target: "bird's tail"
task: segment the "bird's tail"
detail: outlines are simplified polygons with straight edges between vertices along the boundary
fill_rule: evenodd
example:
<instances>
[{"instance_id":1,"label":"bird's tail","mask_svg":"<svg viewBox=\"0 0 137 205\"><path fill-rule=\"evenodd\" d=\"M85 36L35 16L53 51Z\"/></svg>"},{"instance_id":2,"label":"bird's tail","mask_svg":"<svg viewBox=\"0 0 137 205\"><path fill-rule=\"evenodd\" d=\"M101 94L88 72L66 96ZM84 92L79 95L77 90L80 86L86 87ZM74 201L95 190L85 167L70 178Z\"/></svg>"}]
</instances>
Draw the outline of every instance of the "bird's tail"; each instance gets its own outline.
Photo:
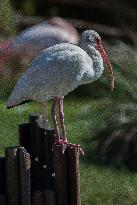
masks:
<instances>
[{"instance_id":1,"label":"bird's tail","mask_svg":"<svg viewBox=\"0 0 137 205\"><path fill-rule=\"evenodd\" d=\"M9 109L18 105L20 105L31 101L31 98L29 97L31 92L29 88L28 90L28 82L25 76L27 74L23 74L21 79L18 81L13 90L7 102L7 108Z\"/></svg>"},{"instance_id":2,"label":"bird's tail","mask_svg":"<svg viewBox=\"0 0 137 205\"><path fill-rule=\"evenodd\" d=\"M11 45L11 40L7 40L1 43L0 44L0 72L4 70L4 66L7 60L9 53L9 52Z\"/></svg>"}]
</instances>

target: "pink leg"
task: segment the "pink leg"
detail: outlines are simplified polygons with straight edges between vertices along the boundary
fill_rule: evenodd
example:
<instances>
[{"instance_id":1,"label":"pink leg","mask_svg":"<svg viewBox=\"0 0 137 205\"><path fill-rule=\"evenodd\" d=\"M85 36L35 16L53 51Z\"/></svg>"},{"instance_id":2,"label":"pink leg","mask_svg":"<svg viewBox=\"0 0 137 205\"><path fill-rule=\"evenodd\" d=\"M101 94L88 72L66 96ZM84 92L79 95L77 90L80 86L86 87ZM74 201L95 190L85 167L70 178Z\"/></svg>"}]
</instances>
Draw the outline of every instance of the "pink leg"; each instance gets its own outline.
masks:
<instances>
[{"instance_id":1,"label":"pink leg","mask_svg":"<svg viewBox=\"0 0 137 205\"><path fill-rule=\"evenodd\" d=\"M83 151L79 144L74 144L68 143L68 140L67 140L65 128L64 119L63 104L63 98L60 98L59 101L59 117L61 125L62 132L63 138L61 139L62 145L62 151L64 154L66 147L72 147L70 148L76 147L78 151L79 150L83 155L84 153Z\"/></svg>"},{"instance_id":2,"label":"pink leg","mask_svg":"<svg viewBox=\"0 0 137 205\"><path fill-rule=\"evenodd\" d=\"M56 107L57 99L55 96L53 99L52 112L51 111L53 122L53 123L55 131L56 141L59 142L60 140L59 131L56 118Z\"/></svg>"},{"instance_id":3,"label":"pink leg","mask_svg":"<svg viewBox=\"0 0 137 205\"><path fill-rule=\"evenodd\" d=\"M67 142L66 132L65 129L64 118L63 105L63 98L60 98L59 101L59 117L61 125L62 132L63 138L62 140L65 142Z\"/></svg>"}]
</instances>

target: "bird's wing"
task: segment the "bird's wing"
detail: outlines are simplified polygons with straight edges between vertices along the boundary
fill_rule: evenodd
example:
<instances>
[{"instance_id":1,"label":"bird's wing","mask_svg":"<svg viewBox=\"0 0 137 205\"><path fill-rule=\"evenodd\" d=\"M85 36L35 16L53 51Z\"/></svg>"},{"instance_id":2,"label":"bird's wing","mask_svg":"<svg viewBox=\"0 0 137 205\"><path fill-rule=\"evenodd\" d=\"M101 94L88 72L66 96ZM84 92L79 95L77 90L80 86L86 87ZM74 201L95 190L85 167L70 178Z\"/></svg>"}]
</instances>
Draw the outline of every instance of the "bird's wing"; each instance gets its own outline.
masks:
<instances>
[{"instance_id":1,"label":"bird's wing","mask_svg":"<svg viewBox=\"0 0 137 205\"><path fill-rule=\"evenodd\" d=\"M79 85L81 84L81 80L85 71L85 68L91 63L92 68L92 61L86 53L85 51L74 45L65 43L63 44L59 44L51 47L42 52L32 63L22 77L18 82L14 89L8 102L9 106L20 104L23 100L34 99L39 100L48 96L64 96L69 92L73 90Z\"/></svg>"},{"instance_id":2,"label":"bird's wing","mask_svg":"<svg viewBox=\"0 0 137 205\"><path fill-rule=\"evenodd\" d=\"M53 71L57 73L56 75L59 76L64 73L66 72L70 73L71 77L73 77L72 75L76 74L76 75L80 73L80 72L84 72L86 68L90 65L92 69L93 62L92 61L92 60L84 50L77 46L72 44L66 43L62 43L53 46L41 52L41 53L32 63L29 67L26 74L27 76L31 76L32 79L32 72L34 76L33 77L37 75L34 73L41 73L46 72L46 76L50 79L50 75L53 75Z\"/></svg>"}]
</instances>

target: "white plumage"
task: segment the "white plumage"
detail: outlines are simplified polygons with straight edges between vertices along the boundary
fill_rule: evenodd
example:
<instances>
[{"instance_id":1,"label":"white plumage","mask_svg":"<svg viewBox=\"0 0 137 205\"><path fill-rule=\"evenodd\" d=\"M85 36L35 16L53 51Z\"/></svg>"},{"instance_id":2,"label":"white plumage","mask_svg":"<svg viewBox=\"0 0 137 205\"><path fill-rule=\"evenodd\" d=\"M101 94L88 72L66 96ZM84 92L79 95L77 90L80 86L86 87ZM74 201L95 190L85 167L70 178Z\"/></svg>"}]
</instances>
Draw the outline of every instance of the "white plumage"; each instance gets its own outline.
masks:
<instances>
[{"instance_id":1,"label":"white plumage","mask_svg":"<svg viewBox=\"0 0 137 205\"><path fill-rule=\"evenodd\" d=\"M23 102L27 100L34 100L39 102L43 102L47 99L53 98L53 96L59 97L64 96L82 84L90 83L96 79L102 74L103 70L103 61L98 51L96 51L92 46L91 50L93 54L91 59L88 54L81 48L75 45L65 43L63 44L58 44L49 48L45 50L38 56L36 60L34 60L30 66L27 71L18 82L8 102L8 106L14 106ZM94 65L93 58L98 60L98 68L99 72L95 71L98 69L93 69Z\"/></svg>"},{"instance_id":2,"label":"white plumage","mask_svg":"<svg viewBox=\"0 0 137 205\"><path fill-rule=\"evenodd\" d=\"M103 64L103 59L109 66L112 78L113 76L112 67L103 48L101 44L101 39L99 35L94 31L90 30L82 33L80 37L80 41L79 46L74 45L69 43L63 43L55 45L43 51L31 64L26 72L17 83L7 103L7 107L12 107L17 105L27 100L32 100L40 102L44 102L53 97L53 119L56 135L58 135L58 129L56 126L55 112L56 104L56 100L59 99L60 101L60 115L62 126L64 139L66 140L64 125L63 110L63 97L76 88L80 85L92 82L100 77L104 69Z\"/></svg>"}]
</instances>

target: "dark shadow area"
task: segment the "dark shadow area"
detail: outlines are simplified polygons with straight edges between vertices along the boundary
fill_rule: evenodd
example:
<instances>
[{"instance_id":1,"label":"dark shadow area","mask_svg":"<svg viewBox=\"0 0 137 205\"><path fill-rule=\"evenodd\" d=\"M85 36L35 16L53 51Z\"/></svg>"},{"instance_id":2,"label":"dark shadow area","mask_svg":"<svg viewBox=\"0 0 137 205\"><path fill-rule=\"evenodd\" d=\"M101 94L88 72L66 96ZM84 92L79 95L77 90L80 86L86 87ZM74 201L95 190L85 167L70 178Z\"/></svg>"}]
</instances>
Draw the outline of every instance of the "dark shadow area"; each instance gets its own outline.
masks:
<instances>
[{"instance_id":1,"label":"dark shadow area","mask_svg":"<svg viewBox=\"0 0 137 205\"><path fill-rule=\"evenodd\" d=\"M74 92L69 93L69 97L70 97L76 96L77 98L80 97L78 98L84 97L82 98L87 97L91 97L93 99L97 99L103 97L105 94L106 96L106 90L110 91L108 90L110 90L109 86L104 83L101 83L99 80L95 82L90 84L85 85L81 85L73 91ZM99 92L95 92L96 89Z\"/></svg>"},{"instance_id":2,"label":"dark shadow area","mask_svg":"<svg viewBox=\"0 0 137 205\"><path fill-rule=\"evenodd\" d=\"M91 100L95 100L100 99L105 97L110 99L114 102L121 103L125 103L127 101L131 100L136 103L136 99L134 99L130 91L125 89L123 89L118 85L118 81L117 84L117 86L114 91L115 92L111 92L110 88L110 84L105 82L102 82L99 80L96 81L90 84L85 85L81 85L73 91L68 94L65 98L71 98L75 97L80 99L83 98L90 98ZM123 96L122 98L120 97Z\"/></svg>"},{"instance_id":3,"label":"dark shadow area","mask_svg":"<svg viewBox=\"0 0 137 205\"><path fill-rule=\"evenodd\" d=\"M96 164L100 166L112 166L119 169L123 167L123 166L130 170L131 171L137 171L137 123L133 122L128 123L120 124L115 121L115 123L108 123L108 125L105 129L98 133L98 136L95 137L91 140L85 140L85 143L90 143L92 144L92 148L91 148L87 151L86 156L84 159L86 163L92 163Z\"/></svg>"}]
</instances>

